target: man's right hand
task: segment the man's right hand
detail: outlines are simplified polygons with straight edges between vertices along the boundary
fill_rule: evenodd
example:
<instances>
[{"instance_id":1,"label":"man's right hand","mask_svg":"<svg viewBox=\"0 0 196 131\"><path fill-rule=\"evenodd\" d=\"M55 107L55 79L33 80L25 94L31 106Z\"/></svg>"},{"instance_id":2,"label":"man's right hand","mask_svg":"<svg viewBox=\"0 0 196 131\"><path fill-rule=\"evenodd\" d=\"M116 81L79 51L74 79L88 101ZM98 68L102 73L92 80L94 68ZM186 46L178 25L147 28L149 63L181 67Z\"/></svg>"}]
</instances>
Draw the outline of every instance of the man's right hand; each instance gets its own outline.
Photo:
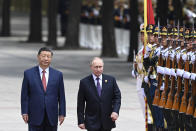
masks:
<instances>
[{"instance_id":1,"label":"man's right hand","mask_svg":"<svg viewBox=\"0 0 196 131\"><path fill-rule=\"evenodd\" d=\"M23 114L22 117L25 123L28 123L28 114Z\"/></svg>"},{"instance_id":2,"label":"man's right hand","mask_svg":"<svg viewBox=\"0 0 196 131\"><path fill-rule=\"evenodd\" d=\"M81 124L77 126L80 128L81 129L85 129L85 124Z\"/></svg>"}]
</instances>

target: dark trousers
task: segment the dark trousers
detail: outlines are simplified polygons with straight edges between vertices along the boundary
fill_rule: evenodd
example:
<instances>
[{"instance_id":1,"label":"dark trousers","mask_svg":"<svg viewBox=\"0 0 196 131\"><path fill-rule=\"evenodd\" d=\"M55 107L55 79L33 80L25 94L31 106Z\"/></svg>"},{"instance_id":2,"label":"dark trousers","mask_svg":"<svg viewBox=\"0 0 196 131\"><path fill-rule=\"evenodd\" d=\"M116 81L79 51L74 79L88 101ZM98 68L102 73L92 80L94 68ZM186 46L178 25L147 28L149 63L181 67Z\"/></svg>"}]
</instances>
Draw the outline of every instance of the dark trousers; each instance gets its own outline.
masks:
<instances>
[{"instance_id":1,"label":"dark trousers","mask_svg":"<svg viewBox=\"0 0 196 131\"><path fill-rule=\"evenodd\" d=\"M172 110L171 112L172 120L174 125L172 126L174 126L174 130L171 131L179 131L180 127L179 114L179 112L175 110ZM169 131L170 131L170 130L169 129Z\"/></svg>"},{"instance_id":2,"label":"dark trousers","mask_svg":"<svg viewBox=\"0 0 196 131\"><path fill-rule=\"evenodd\" d=\"M195 131L196 129L196 118L193 118L192 121L193 130Z\"/></svg>"},{"instance_id":3,"label":"dark trousers","mask_svg":"<svg viewBox=\"0 0 196 131\"><path fill-rule=\"evenodd\" d=\"M175 123L177 122L177 119L176 121L174 117L175 117L177 116L173 116L172 111L172 110L167 109L163 109L163 114L165 119L167 123L167 127L168 131L179 131L177 130L176 129Z\"/></svg>"},{"instance_id":4,"label":"dark trousers","mask_svg":"<svg viewBox=\"0 0 196 131\"><path fill-rule=\"evenodd\" d=\"M180 131L184 131L185 127L185 119L184 115L186 114L182 113L179 113L179 120L178 118L179 122L179 125Z\"/></svg>"},{"instance_id":5,"label":"dark trousers","mask_svg":"<svg viewBox=\"0 0 196 131\"><path fill-rule=\"evenodd\" d=\"M156 127L157 128L163 128L164 126L164 119L162 109L157 106L154 106L152 105L153 110L150 111L153 112L154 116L153 121L154 119L154 124ZM155 92L155 91L157 87L156 84L157 86L157 80L155 79L151 79L150 81L151 85L149 89L149 93L151 97L151 98L152 103L154 98Z\"/></svg>"},{"instance_id":6,"label":"dark trousers","mask_svg":"<svg viewBox=\"0 0 196 131\"><path fill-rule=\"evenodd\" d=\"M192 122L193 124L193 119L192 115L186 115L184 116L185 118L185 122L184 120L185 126L185 130L188 131L195 131L193 128Z\"/></svg>"},{"instance_id":7,"label":"dark trousers","mask_svg":"<svg viewBox=\"0 0 196 131\"><path fill-rule=\"evenodd\" d=\"M42 124L38 126L36 125L37 126L29 124L29 128L28 131L57 131L57 124L56 126L52 126L49 121L47 115L46 111L45 114L44 119L42 123Z\"/></svg>"},{"instance_id":8,"label":"dark trousers","mask_svg":"<svg viewBox=\"0 0 196 131\"><path fill-rule=\"evenodd\" d=\"M111 131L111 129L105 129L101 128L97 130L87 130L90 131Z\"/></svg>"}]
</instances>

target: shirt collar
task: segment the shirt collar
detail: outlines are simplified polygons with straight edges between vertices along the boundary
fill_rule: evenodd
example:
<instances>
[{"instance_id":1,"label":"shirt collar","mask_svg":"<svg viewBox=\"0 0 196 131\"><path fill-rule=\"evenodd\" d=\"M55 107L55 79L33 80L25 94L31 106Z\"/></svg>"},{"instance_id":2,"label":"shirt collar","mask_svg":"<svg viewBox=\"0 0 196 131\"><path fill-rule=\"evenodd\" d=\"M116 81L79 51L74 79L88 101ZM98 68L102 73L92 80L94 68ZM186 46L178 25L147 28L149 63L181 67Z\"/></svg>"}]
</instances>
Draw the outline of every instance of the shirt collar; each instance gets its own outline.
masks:
<instances>
[{"instance_id":1,"label":"shirt collar","mask_svg":"<svg viewBox=\"0 0 196 131\"><path fill-rule=\"evenodd\" d=\"M39 66L39 72L42 73L43 69ZM49 67L45 69L46 72L44 73L49 73Z\"/></svg>"},{"instance_id":2,"label":"shirt collar","mask_svg":"<svg viewBox=\"0 0 196 131\"><path fill-rule=\"evenodd\" d=\"M92 72L93 79L96 80L97 76L95 76ZM99 77L99 78L102 82L102 73Z\"/></svg>"}]
</instances>

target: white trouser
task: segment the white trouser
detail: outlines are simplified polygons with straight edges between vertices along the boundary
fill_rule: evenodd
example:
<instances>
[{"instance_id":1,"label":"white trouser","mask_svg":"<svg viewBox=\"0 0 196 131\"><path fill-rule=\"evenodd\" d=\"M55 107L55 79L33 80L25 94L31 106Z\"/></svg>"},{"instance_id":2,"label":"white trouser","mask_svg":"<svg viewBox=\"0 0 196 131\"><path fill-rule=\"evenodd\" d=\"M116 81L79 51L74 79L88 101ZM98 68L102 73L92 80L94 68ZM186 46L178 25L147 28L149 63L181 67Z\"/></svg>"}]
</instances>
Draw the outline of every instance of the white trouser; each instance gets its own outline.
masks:
<instances>
[{"instance_id":1,"label":"white trouser","mask_svg":"<svg viewBox=\"0 0 196 131\"><path fill-rule=\"evenodd\" d=\"M142 84L143 78L142 76L138 76L137 79L137 93L139 100L142 110L142 112L145 119L145 95L144 88L141 88ZM148 106L148 122L150 124L152 124L153 119L152 121L151 111L150 113L149 111L150 111Z\"/></svg>"},{"instance_id":2,"label":"white trouser","mask_svg":"<svg viewBox=\"0 0 196 131\"><path fill-rule=\"evenodd\" d=\"M137 79L137 93L139 100L142 110L142 112L145 118L145 98L144 100L145 97L144 88L141 88L143 79L143 77L138 76Z\"/></svg>"}]
</instances>

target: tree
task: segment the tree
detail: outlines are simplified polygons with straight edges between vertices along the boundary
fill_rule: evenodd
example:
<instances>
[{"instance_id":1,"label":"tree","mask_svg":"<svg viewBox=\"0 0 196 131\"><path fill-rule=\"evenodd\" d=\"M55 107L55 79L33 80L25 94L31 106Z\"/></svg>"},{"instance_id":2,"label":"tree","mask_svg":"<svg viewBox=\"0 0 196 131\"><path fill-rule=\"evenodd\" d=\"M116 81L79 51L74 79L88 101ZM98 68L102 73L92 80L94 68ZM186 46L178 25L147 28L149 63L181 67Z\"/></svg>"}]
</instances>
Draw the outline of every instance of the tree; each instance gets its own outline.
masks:
<instances>
[{"instance_id":1,"label":"tree","mask_svg":"<svg viewBox=\"0 0 196 131\"><path fill-rule=\"evenodd\" d=\"M70 1L70 5L69 9L70 13L68 17L68 23L66 37L67 35L65 43L64 48L69 49L78 49L79 47L79 30L80 16L81 8L82 0L72 0Z\"/></svg>"},{"instance_id":2,"label":"tree","mask_svg":"<svg viewBox=\"0 0 196 131\"><path fill-rule=\"evenodd\" d=\"M53 47L57 47L57 25L56 27L57 23L56 21L57 17L57 9L58 1L56 0L48 0L48 40L47 45L52 45Z\"/></svg>"},{"instance_id":3,"label":"tree","mask_svg":"<svg viewBox=\"0 0 196 131\"><path fill-rule=\"evenodd\" d=\"M130 0L130 15L131 19L130 24L130 41L129 52L128 59L126 59L130 62L132 62L134 59L134 51L136 55L138 51L138 33L139 29L138 20L138 12L139 14L138 7L138 0Z\"/></svg>"},{"instance_id":4,"label":"tree","mask_svg":"<svg viewBox=\"0 0 196 131\"><path fill-rule=\"evenodd\" d=\"M0 34L1 36L2 23L2 0L0 0Z\"/></svg>"},{"instance_id":5,"label":"tree","mask_svg":"<svg viewBox=\"0 0 196 131\"><path fill-rule=\"evenodd\" d=\"M2 28L0 35L3 36L10 36L10 8L11 0L3 0L2 7L2 25L1 30Z\"/></svg>"},{"instance_id":6,"label":"tree","mask_svg":"<svg viewBox=\"0 0 196 131\"><path fill-rule=\"evenodd\" d=\"M114 5L113 7L114 3L114 0L103 0L102 13L102 36L103 40L102 45L102 49L101 56L106 57L116 57L119 55L117 55L115 39L114 28L113 17Z\"/></svg>"},{"instance_id":7,"label":"tree","mask_svg":"<svg viewBox=\"0 0 196 131\"><path fill-rule=\"evenodd\" d=\"M162 26L166 26L167 25L168 15L168 0L158 0L157 3L157 10L156 8L157 16L156 20L157 19L156 21L159 19L161 27Z\"/></svg>"},{"instance_id":8,"label":"tree","mask_svg":"<svg viewBox=\"0 0 196 131\"><path fill-rule=\"evenodd\" d=\"M30 32L28 40L30 42L42 42L42 11L41 13L42 7L42 0L30 0Z\"/></svg>"},{"instance_id":9,"label":"tree","mask_svg":"<svg viewBox=\"0 0 196 131\"><path fill-rule=\"evenodd\" d=\"M182 4L181 0L173 0L174 12L174 19L176 23L179 21L181 26L183 23L182 10Z\"/></svg>"}]
</instances>

